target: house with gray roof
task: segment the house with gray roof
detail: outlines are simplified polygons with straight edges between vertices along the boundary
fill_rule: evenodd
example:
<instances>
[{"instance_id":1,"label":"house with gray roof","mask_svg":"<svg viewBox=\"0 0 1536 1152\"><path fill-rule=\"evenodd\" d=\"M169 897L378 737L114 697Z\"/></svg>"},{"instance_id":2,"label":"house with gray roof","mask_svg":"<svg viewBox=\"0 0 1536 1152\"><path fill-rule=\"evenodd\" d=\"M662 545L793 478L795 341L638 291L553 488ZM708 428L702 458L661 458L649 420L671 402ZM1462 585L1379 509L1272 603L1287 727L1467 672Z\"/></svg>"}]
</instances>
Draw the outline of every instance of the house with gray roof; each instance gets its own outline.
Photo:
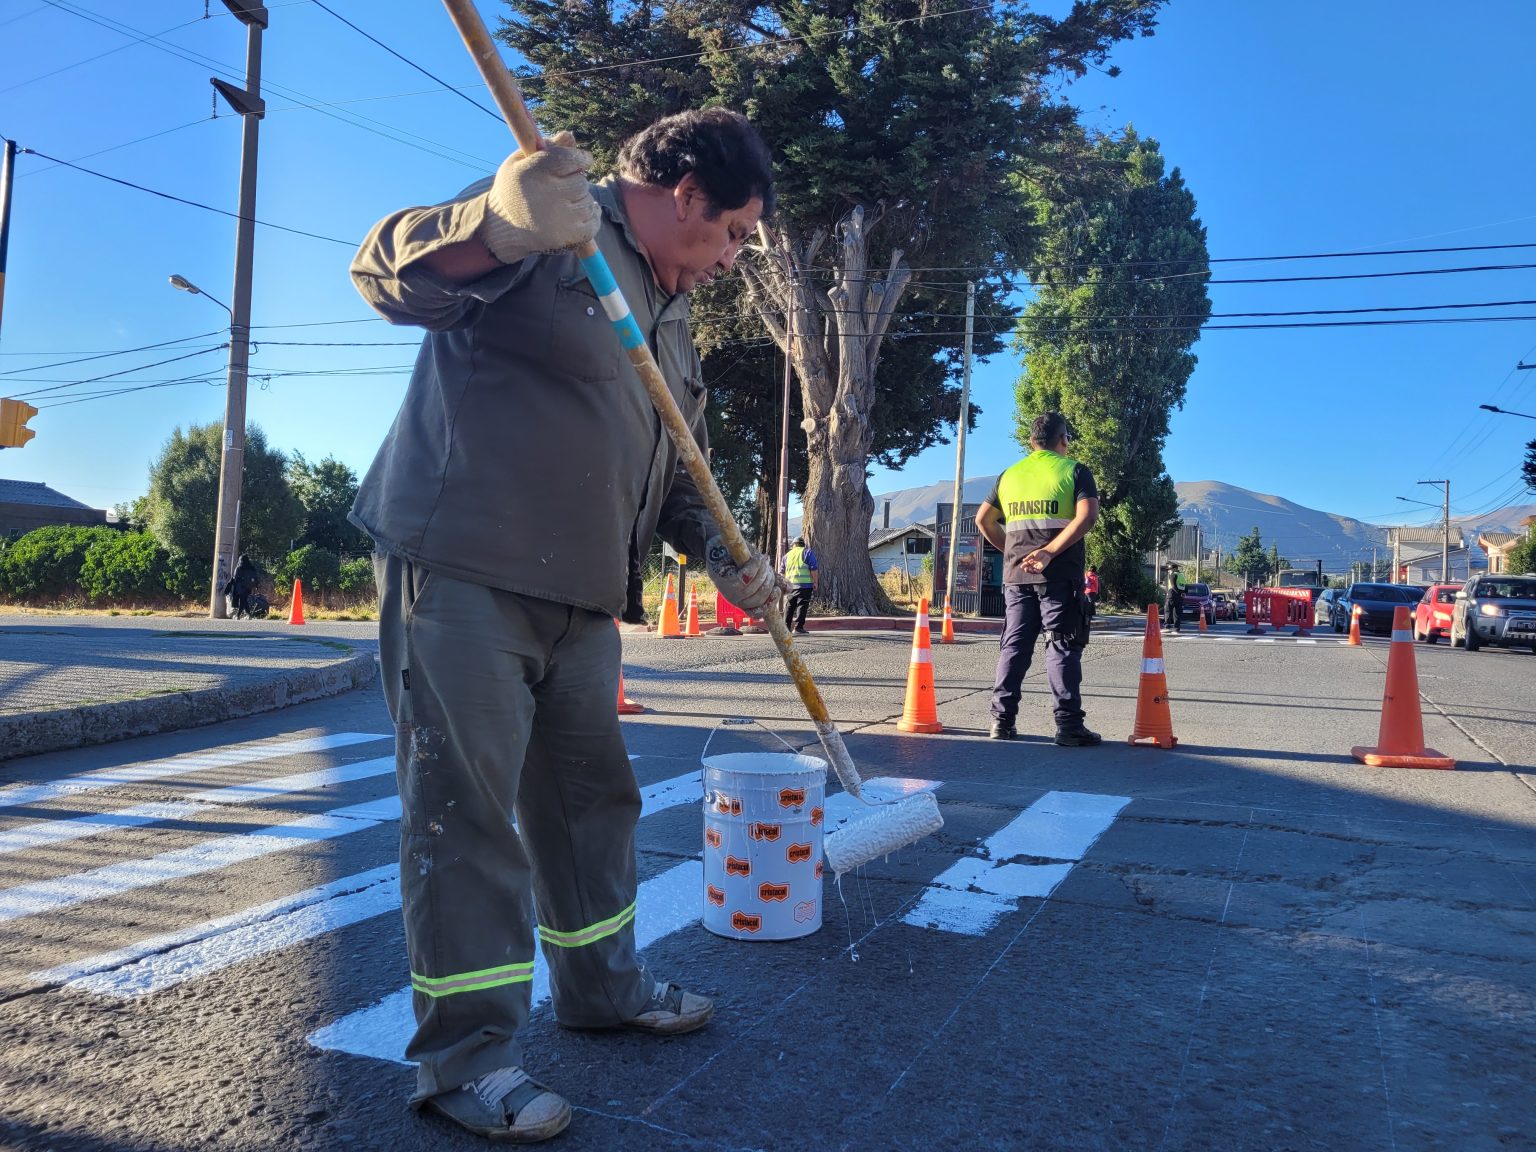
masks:
<instances>
[{"instance_id":1,"label":"house with gray roof","mask_svg":"<svg viewBox=\"0 0 1536 1152\"><path fill-rule=\"evenodd\" d=\"M54 525L103 525L108 522L105 510L94 509L40 482L0 479L0 539L14 539L36 528Z\"/></svg>"}]
</instances>

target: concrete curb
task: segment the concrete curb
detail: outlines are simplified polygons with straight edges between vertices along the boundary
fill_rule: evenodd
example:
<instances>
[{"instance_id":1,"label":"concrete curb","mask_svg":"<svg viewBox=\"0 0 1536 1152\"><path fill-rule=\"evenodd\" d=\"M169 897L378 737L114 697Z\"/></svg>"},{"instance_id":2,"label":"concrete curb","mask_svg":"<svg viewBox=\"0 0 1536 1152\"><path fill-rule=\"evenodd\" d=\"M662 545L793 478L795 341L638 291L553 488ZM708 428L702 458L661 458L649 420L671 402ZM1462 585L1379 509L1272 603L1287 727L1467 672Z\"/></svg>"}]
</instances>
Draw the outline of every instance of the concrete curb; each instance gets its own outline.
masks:
<instances>
[{"instance_id":1,"label":"concrete curb","mask_svg":"<svg viewBox=\"0 0 1536 1152\"><path fill-rule=\"evenodd\" d=\"M275 673L267 680L138 699L0 716L0 762L20 757L213 724L341 694L371 683L378 673L377 657L366 651L320 667L293 669Z\"/></svg>"}]
</instances>

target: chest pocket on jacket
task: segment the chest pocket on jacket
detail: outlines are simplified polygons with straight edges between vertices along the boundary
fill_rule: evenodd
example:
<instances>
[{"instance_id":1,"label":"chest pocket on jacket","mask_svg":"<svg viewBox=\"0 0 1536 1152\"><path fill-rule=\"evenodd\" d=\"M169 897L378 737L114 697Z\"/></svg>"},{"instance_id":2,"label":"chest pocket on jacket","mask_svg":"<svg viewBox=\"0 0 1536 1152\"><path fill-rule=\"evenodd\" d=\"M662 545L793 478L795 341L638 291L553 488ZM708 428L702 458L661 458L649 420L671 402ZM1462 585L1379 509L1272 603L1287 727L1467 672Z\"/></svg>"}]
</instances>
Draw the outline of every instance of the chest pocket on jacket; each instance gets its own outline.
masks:
<instances>
[{"instance_id":1,"label":"chest pocket on jacket","mask_svg":"<svg viewBox=\"0 0 1536 1152\"><path fill-rule=\"evenodd\" d=\"M559 374L585 381L610 383L618 378L620 361L625 355L617 336L589 282L583 276L561 278L556 287L550 322L548 355L552 362L551 367Z\"/></svg>"}]
</instances>

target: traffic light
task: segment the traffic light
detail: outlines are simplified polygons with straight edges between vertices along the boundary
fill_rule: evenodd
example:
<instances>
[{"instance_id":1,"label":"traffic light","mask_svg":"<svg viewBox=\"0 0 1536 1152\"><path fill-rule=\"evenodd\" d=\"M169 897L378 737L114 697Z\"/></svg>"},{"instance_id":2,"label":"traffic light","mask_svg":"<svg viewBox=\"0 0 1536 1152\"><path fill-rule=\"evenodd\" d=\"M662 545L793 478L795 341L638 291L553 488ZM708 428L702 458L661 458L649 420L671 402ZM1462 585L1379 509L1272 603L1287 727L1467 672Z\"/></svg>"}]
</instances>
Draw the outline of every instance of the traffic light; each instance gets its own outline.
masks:
<instances>
[{"instance_id":1,"label":"traffic light","mask_svg":"<svg viewBox=\"0 0 1536 1152\"><path fill-rule=\"evenodd\" d=\"M26 426L27 422L39 412L37 408L23 401L6 398L0 400L0 448L12 447L17 448L23 446L35 436L35 432Z\"/></svg>"}]
</instances>

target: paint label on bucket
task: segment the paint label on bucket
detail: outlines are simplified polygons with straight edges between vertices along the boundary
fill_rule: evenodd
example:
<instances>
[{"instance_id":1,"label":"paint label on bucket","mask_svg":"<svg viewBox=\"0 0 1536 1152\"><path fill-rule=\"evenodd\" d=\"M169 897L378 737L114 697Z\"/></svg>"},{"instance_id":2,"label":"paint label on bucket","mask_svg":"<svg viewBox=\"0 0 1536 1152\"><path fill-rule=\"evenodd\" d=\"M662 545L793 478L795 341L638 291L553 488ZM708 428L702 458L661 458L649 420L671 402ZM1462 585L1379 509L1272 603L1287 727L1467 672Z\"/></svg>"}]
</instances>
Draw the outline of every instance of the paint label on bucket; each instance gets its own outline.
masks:
<instances>
[{"instance_id":1,"label":"paint label on bucket","mask_svg":"<svg viewBox=\"0 0 1536 1152\"><path fill-rule=\"evenodd\" d=\"M802 901L794 906L794 917L797 922L804 923L816 918L818 901Z\"/></svg>"},{"instance_id":2,"label":"paint label on bucket","mask_svg":"<svg viewBox=\"0 0 1536 1152\"><path fill-rule=\"evenodd\" d=\"M733 912L731 916L731 927L737 931L756 933L761 929L762 919L760 915L750 914L738 910Z\"/></svg>"},{"instance_id":3,"label":"paint label on bucket","mask_svg":"<svg viewBox=\"0 0 1536 1152\"><path fill-rule=\"evenodd\" d=\"M771 824L767 823L755 822L748 826L748 836L755 841L777 841L781 835L782 825L777 823Z\"/></svg>"},{"instance_id":4,"label":"paint label on bucket","mask_svg":"<svg viewBox=\"0 0 1536 1152\"><path fill-rule=\"evenodd\" d=\"M813 846L807 842L803 844L790 844L786 851L786 857L789 863L803 863L811 860Z\"/></svg>"},{"instance_id":5,"label":"paint label on bucket","mask_svg":"<svg viewBox=\"0 0 1536 1152\"><path fill-rule=\"evenodd\" d=\"M759 899L765 902L782 902L788 899L790 892L789 884L765 882L759 885L758 891Z\"/></svg>"}]
</instances>

